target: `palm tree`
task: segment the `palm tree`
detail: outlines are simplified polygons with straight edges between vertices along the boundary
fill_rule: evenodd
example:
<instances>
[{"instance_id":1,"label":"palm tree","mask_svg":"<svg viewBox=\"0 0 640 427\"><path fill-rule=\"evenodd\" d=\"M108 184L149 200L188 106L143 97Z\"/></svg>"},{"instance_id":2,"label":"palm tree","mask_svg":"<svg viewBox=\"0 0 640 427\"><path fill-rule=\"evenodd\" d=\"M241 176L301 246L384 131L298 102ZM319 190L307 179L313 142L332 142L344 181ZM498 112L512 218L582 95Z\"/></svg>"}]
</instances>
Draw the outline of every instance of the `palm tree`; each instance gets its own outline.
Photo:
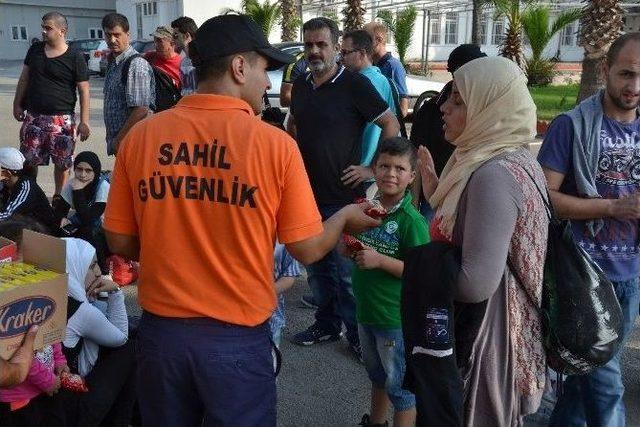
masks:
<instances>
[{"instance_id":1,"label":"palm tree","mask_svg":"<svg viewBox=\"0 0 640 427\"><path fill-rule=\"evenodd\" d=\"M282 31L281 38L282 42L296 40L298 35L297 32L300 25L300 20L297 14L296 0L280 0L280 4L282 13L281 24Z\"/></svg>"},{"instance_id":2,"label":"palm tree","mask_svg":"<svg viewBox=\"0 0 640 427\"><path fill-rule=\"evenodd\" d=\"M523 13L521 18L524 31L530 44L532 52L532 56L526 60L527 72L530 85L545 85L551 83L554 71L554 65L552 61L542 57L543 51L556 33L563 29L572 22L580 18L581 13L581 9L572 9L560 12L557 16L554 22L550 25L550 9L546 6L535 6L528 9Z\"/></svg>"},{"instance_id":3,"label":"palm tree","mask_svg":"<svg viewBox=\"0 0 640 427\"><path fill-rule=\"evenodd\" d=\"M481 28L480 23L482 12L483 7L492 2L489 0L472 0L472 22L471 39L471 43L481 46Z\"/></svg>"},{"instance_id":4,"label":"palm tree","mask_svg":"<svg viewBox=\"0 0 640 427\"><path fill-rule=\"evenodd\" d=\"M405 59L407 51L411 44L417 15L417 10L414 6L410 6L405 9L397 12L395 20L390 10L382 10L378 12L377 17L383 21L393 35L399 58L402 64L407 68Z\"/></svg>"},{"instance_id":5,"label":"palm tree","mask_svg":"<svg viewBox=\"0 0 640 427\"><path fill-rule=\"evenodd\" d=\"M496 10L496 17L506 16L507 22L507 27L503 41L501 43L499 50L500 55L514 61L523 69L525 64L523 51L522 28L522 15L528 7L532 5L537 0L491 0Z\"/></svg>"},{"instance_id":6,"label":"palm tree","mask_svg":"<svg viewBox=\"0 0 640 427\"><path fill-rule=\"evenodd\" d=\"M586 49L582 63L582 71L580 83L580 89L577 101L579 102L595 93L604 84L601 68L605 56L614 40L620 35L623 25L624 11L619 4L619 0L583 0L587 4L582 11L580 23L579 45Z\"/></svg>"},{"instance_id":7,"label":"palm tree","mask_svg":"<svg viewBox=\"0 0 640 427\"><path fill-rule=\"evenodd\" d=\"M344 31L351 31L355 30L360 29L364 26L364 15L366 11L362 6L362 0L348 0L347 5L342 11L345 18L344 21Z\"/></svg>"},{"instance_id":8,"label":"palm tree","mask_svg":"<svg viewBox=\"0 0 640 427\"><path fill-rule=\"evenodd\" d=\"M281 15L281 8L278 1L271 4L270 0L265 0L262 4L257 0L243 0L241 6L241 11L231 9L227 9L226 13L231 12L241 14L245 14L249 16L258 24L267 39Z\"/></svg>"}]
</instances>

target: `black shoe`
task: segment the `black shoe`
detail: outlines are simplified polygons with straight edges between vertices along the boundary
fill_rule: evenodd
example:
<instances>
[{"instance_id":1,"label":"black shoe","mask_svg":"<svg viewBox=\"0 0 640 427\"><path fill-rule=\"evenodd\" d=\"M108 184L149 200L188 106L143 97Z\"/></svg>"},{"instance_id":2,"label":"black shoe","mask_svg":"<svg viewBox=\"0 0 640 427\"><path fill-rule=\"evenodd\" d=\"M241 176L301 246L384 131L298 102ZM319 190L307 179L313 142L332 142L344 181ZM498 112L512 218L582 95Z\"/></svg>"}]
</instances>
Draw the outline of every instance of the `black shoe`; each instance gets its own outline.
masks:
<instances>
[{"instance_id":1,"label":"black shoe","mask_svg":"<svg viewBox=\"0 0 640 427\"><path fill-rule=\"evenodd\" d=\"M355 356L359 363L363 364L364 363L362 353L362 349L360 344L358 343L351 343L350 342L349 347L353 354Z\"/></svg>"},{"instance_id":2,"label":"black shoe","mask_svg":"<svg viewBox=\"0 0 640 427\"><path fill-rule=\"evenodd\" d=\"M291 339L292 343L303 346L308 346L323 342L330 342L338 340L341 338L342 334L341 332L336 333L331 331L328 331L320 327L315 323L307 329L294 335Z\"/></svg>"},{"instance_id":3,"label":"black shoe","mask_svg":"<svg viewBox=\"0 0 640 427\"><path fill-rule=\"evenodd\" d=\"M307 308L315 309L319 308L315 302L312 294L305 294L301 297L300 301L303 306Z\"/></svg>"},{"instance_id":4,"label":"black shoe","mask_svg":"<svg viewBox=\"0 0 640 427\"><path fill-rule=\"evenodd\" d=\"M388 427L388 421L383 422L385 423L373 424L371 423L369 414L364 414L362 417L361 422L357 425L361 426L370 427Z\"/></svg>"}]
</instances>

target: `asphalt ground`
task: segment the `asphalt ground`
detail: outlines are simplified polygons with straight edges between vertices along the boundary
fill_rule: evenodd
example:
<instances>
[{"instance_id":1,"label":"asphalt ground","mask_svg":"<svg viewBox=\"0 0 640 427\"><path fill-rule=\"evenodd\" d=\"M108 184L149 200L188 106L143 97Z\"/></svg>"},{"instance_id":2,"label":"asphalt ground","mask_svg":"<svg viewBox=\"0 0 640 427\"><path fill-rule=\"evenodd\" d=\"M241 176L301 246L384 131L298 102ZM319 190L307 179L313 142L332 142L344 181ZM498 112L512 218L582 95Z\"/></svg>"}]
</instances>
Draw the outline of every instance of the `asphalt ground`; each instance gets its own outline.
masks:
<instances>
[{"instance_id":1,"label":"asphalt ground","mask_svg":"<svg viewBox=\"0 0 640 427\"><path fill-rule=\"evenodd\" d=\"M300 347L289 343L289 337L310 325L313 320L313 310L303 308L299 302L302 294L309 291L306 282L302 277L285 296L287 321L282 343L283 363L278 380L278 423L282 426L352 426L357 424L364 413L368 412L369 402L369 383L363 366L357 362L350 352L345 340L309 347ZM0 146L19 146L18 133L20 124L12 118L12 102L21 65L19 61L0 61ZM622 355L623 372L626 388L627 426L640 426L640 330L638 321L636 327ZM104 141L105 133L102 115L102 78L92 77L90 82L91 90L91 110L90 123L93 133L87 142L77 142L76 152L87 150L95 151L101 159L104 169L112 169L114 158L106 156L106 150ZM38 181L48 195L53 195L53 167L40 167ZM127 306L130 314L140 313L136 298L137 290L135 286L125 287ZM441 81L446 81L448 75L444 73L433 77Z\"/></svg>"}]
</instances>

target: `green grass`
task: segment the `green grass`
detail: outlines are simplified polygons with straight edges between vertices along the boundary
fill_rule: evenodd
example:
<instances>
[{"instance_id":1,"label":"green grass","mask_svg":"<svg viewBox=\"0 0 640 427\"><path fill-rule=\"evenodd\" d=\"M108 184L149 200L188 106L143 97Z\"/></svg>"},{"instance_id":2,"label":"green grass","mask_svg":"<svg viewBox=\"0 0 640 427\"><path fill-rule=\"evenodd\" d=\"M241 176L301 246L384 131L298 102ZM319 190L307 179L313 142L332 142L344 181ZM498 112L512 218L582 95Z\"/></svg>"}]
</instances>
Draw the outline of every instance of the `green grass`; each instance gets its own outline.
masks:
<instances>
[{"instance_id":1,"label":"green grass","mask_svg":"<svg viewBox=\"0 0 640 427\"><path fill-rule=\"evenodd\" d=\"M571 84L569 85L564 85L541 87L530 87L529 89L533 99L537 107L537 115L539 120L551 120L560 113L574 108L579 89L579 84Z\"/></svg>"}]
</instances>

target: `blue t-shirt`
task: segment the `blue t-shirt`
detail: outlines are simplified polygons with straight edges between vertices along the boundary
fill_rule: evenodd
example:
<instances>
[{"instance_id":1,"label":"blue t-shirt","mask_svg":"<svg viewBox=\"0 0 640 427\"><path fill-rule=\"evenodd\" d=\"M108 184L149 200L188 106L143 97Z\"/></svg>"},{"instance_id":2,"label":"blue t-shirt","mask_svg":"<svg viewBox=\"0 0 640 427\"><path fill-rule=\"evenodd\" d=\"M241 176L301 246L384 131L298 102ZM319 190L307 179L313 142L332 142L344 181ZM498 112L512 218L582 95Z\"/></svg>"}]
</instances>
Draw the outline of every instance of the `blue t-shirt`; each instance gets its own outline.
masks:
<instances>
[{"instance_id":1,"label":"blue t-shirt","mask_svg":"<svg viewBox=\"0 0 640 427\"><path fill-rule=\"evenodd\" d=\"M393 92L388 79L380 71L378 67L374 66L370 66L361 70L360 73L367 77L371 82L384 101L388 104L391 111L395 114L396 110L393 98ZM362 140L362 150L361 165L369 166L377 149L378 144L382 130L379 126L373 123L367 123L364 128Z\"/></svg>"},{"instance_id":2,"label":"blue t-shirt","mask_svg":"<svg viewBox=\"0 0 640 427\"><path fill-rule=\"evenodd\" d=\"M383 75L392 80L396 86L400 98L408 97L408 91L406 83L406 72L401 62L392 56L390 52L387 52L375 65L379 68Z\"/></svg>"},{"instance_id":3,"label":"blue t-shirt","mask_svg":"<svg viewBox=\"0 0 640 427\"><path fill-rule=\"evenodd\" d=\"M280 243L276 243L274 250L274 282L283 277L296 277L301 275L300 264L289 254L284 245ZM269 322L272 334L274 334L285 326L284 303L284 297L282 294L278 296L278 304Z\"/></svg>"},{"instance_id":4,"label":"blue t-shirt","mask_svg":"<svg viewBox=\"0 0 640 427\"><path fill-rule=\"evenodd\" d=\"M630 123L623 123L610 119L604 116L600 136L600 154L596 179L596 187L602 198L617 199L637 192L640 188L640 118ZM611 280L618 281L630 280L639 276L640 270L639 221L635 219L604 218L604 227L592 238L584 220L572 220L574 239L594 260ZM564 194L577 195L574 173L572 148L574 133L571 119L564 115L557 118L549 129L538 155L538 161L545 167L566 175L560 190Z\"/></svg>"}]
</instances>

